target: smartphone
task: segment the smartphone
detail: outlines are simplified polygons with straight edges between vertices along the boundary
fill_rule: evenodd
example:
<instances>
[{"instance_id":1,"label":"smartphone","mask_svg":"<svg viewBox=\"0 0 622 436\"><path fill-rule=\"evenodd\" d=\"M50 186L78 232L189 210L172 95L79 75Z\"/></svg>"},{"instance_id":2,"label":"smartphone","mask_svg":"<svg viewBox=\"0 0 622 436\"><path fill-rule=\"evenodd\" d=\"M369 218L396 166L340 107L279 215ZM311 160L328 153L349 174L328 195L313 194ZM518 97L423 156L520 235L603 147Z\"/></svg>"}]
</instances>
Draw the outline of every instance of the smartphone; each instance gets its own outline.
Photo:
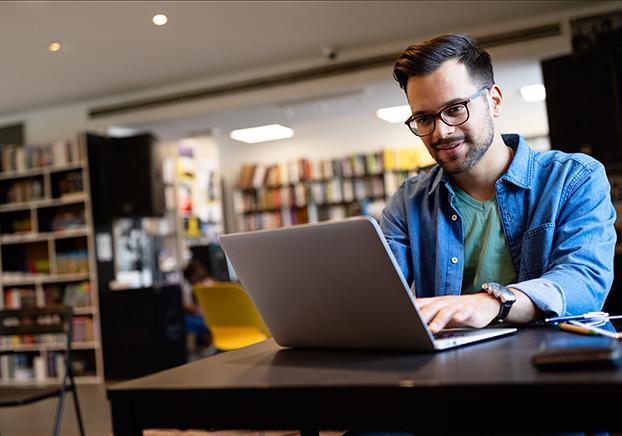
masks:
<instances>
[{"instance_id":1,"label":"smartphone","mask_svg":"<svg viewBox=\"0 0 622 436\"><path fill-rule=\"evenodd\" d=\"M601 336L581 336L576 334L564 332L554 332L531 357L531 363L540 369L571 369L607 367L614 367L622 363L622 355L619 342L613 339Z\"/></svg>"}]
</instances>

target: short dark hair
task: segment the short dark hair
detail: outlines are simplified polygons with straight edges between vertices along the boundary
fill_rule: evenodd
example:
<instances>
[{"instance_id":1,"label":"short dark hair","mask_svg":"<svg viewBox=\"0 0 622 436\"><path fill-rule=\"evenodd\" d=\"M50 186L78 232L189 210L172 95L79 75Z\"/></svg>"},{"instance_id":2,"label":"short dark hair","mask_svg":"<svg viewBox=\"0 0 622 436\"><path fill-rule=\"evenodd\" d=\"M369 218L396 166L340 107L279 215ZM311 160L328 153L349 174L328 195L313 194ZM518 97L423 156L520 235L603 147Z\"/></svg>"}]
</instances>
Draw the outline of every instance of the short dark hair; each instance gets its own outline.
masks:
<instances>
[{"instance_id":1,"label":"short dark hair","mask_svg":"<svg viewBox=\"0 0 622 436\"><path fill-rule=\"evenodd\" d=\"M192 259L186 266L183 270L183 276L190 284L194 284L199 283L211 277L210 276L204 264L196 259Z\"/></svg>"},{"instance_id":2,"label":"short dark hair","mask_svg":"<svg viewBox=\"0 0 622 436\"><path fill-rule=\"evenodd\" d=\"M394 67L393 76L405 92L409 77L429 75L437 70L442 63L450 59L456 59L465 65L469 74L474 82L480 86L490 85L494 84L494 78L491 58L488 52L478 46L476 41L470 36L465 34L447 34L411 45L399 56Z\"/></svg>"}]
</instances>

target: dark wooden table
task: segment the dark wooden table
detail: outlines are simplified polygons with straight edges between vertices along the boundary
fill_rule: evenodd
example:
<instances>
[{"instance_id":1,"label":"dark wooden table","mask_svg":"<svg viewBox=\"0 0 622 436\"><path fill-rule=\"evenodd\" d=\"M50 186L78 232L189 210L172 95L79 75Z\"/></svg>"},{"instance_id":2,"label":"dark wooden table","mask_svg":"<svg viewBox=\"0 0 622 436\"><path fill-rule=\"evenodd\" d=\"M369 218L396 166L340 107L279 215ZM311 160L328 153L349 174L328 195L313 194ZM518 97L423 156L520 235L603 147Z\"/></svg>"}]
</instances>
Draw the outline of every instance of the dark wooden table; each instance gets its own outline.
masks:
<instances>
[{"instance_id":1,"label":"dark wooden table","mask_svg":"<svg viewBox=\"0 0 622 436\"><path fill-rule=\"evenodd\" d=\"M531 365L530 357L541 344L557 335L568 335L584 341L584 336L543 328L523 330L514 335L435 354L283 349L270 340L243 349L214 356L109 388L108 397L111 402L114 432L116 436L137 435L145 428L214 429L301 429L305 431L347 429L413 430L422 433L448 433L476 431L622 431L622 368L542 372Z\"/></svg>"}]
</instances>

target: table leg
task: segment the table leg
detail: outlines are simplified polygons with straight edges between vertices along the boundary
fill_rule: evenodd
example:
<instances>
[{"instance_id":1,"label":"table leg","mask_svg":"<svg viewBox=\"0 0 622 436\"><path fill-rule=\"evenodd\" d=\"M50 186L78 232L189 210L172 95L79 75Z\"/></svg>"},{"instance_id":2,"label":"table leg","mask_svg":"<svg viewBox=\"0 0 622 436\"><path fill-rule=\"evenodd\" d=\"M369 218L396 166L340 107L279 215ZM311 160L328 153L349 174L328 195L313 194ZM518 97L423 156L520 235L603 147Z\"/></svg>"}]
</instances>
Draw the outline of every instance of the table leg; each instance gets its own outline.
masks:
<instances>
[{"instance_id":1,"label":"table leg","mask_svg":"<svg viewBox=\"0 0 622 436\"><path fill-rule=\"evenodd\" d=\"M118 399L111 402L111 412L113 424L113 430L114 436L142 436L142 428L137 428L132 417L132 401L118 400Z\"/></svg>"}]
</instances>

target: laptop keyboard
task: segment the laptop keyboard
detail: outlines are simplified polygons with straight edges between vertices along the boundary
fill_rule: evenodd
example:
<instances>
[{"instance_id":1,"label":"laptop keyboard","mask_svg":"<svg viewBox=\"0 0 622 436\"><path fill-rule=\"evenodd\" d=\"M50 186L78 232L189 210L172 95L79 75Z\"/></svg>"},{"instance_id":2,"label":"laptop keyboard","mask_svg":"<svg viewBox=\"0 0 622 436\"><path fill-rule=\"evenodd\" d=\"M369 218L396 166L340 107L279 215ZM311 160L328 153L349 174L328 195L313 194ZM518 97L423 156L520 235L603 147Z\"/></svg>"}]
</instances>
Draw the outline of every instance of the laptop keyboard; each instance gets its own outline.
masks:
<instances>
[{"instance_id":1,"label":"laptop keyboard","mask_svg":"<svg viewBox=\"0 0 622 436\"><path fill-rule=\"evenodd\" d=\"M464 329L466 330L458 329L449 329L447 330L443 330L433 335L435 339L456 338L465 337L477 333L471 329Z\"/></svg>"}]
</instances>

